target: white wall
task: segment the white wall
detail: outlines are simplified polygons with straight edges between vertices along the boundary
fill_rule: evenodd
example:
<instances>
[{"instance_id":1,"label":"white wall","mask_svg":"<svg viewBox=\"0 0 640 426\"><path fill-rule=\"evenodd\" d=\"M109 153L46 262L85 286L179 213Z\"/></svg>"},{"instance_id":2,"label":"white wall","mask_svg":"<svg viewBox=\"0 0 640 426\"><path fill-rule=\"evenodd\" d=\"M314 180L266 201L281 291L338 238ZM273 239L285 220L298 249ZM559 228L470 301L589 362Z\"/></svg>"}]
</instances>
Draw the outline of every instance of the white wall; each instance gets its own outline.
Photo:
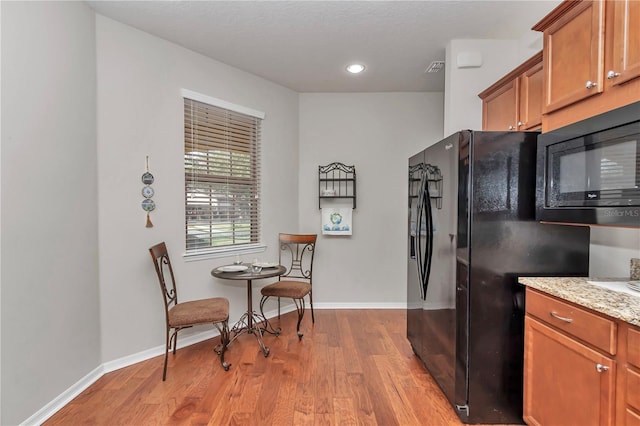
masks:
<instances>
[{"instance_id":1,"label":"white wall","mask_svg":"<svg viewBox=\"0 0 640 426\"><path fill-rule=\"evenodd\" d=\"M630 275L630 258L640 258L640 229L631 229L593 226L591 230L590 261L590 276L597 277L621 277L628 278Z\"/></svg>"},{"instance_id":2,"label":"white wall","mask_svg":"<svg viewBox=\"0 0 640 426\"><path fill-rule=\"evenodd\" d=\"M543 37L541 32L533 31L533 30L524 34L518 41L518 57L519 63L525 62L525 61L539 52L543 50Z\"/></svg>"},{"instance_id":3,"label":"white wall","mask_svg":"<svg viewBox=\"0 0 640 426\"><path fill-rule=\"evenodd\" d=\"M1 193L2 277L1 324L2 330L1 425L11 425L21 422L98 366L100 362L100 337L98 291L96 142L96 115L95 24L94 13L82 2L2 2L2 124Z\"/></svg>"},{"instance_id":4,"label":"white wall","mask_svg":"<svg viewBox=\"0 0 640 426\"><path fill-rule=\"evenodd\" d=\"M298 97L297 93L99 15L96 22L98 90L98 155L100 288L102 361L106 362L160 345L164 343L164 316L160 292L147 248L160 241L167 241L178 283L180 300L218 296L229 297L232 322L238 319L246 307L246 288L244 283L214 279L210 274L211 269L229 262L229 258L187 262L183 260L185 241L184 219L183 104L179 89L184 88L265 112L262 130L262 223L264 240L269 246L263 258L277 259L277 233L286 228L297 230L298 116ZM145 215L140 206L142 182L146 155L150 157L150 170L154 175L156 209L151 215L154 228L145 228Z\"/></svg>"},{"instance_id":5,"label":"white wall","mask_svg":"<svg viewBox=\"0 0 640 426\"><path fill-rule=\"evenodd\" d=\"M304 93L300 95L299 213L300 232L319 233L316 262L314 266L314 302L319 306L361 306L402 307L406 302L406 275L407 165L408 157L440 139L442 134L442 93L349 93L331 94ZM318 207L318 167L335 161L355 166L357 177L357 207L353 212L353 236L321 235L321 213Z\"/></svg>"},{"instance_id":6,"label":"white wall","mask_svg":"<svg viewBox=\"0 0 640 426\"><path fill-rule=\"evenodd\" d=\"M482 130L482 102L477 95L525 61L542 50L543 46L543 40L542 33L531 30L526 32L518 39L509 40L489 39L479 39L475 40L465 39L451 40L446 47L445 60L447 65L445 69L444 132L445 137L461 129ZM482 66L475 68L458 68L457 61L459 53L469 53L480 54L482 61ZM556 0L548 1L549 12L561 2Z\"/></svg>"},{"instance_id":7,"label":"white wall","mask_svg":"<svg viewBox=\"0 0 640 426\"><path fill-rule=\"evenodd\" d=\"M445 137L459 130L467 129L476 130L482 130L482 103L478 94L505 75L522 62L519 58L519 45L518 40L452 40L446 48L445 59L447 65L445 69L444 130ZM482 60L482 66L475 68L457 68L457 62L458 54L467 52L480 53Z\"/></svg>"}]
</instances>

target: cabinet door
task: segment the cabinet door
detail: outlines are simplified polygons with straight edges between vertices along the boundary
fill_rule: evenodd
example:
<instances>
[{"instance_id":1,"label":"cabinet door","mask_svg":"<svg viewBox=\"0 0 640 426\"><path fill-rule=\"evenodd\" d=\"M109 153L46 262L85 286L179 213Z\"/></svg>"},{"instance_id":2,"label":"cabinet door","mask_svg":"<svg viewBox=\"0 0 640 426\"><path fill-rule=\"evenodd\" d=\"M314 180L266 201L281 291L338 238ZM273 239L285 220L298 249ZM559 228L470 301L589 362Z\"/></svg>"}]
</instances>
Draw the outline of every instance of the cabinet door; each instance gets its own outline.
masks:
<instances>
[{"instance_id":1,"label":"cabinet door","mask_svg":"<svg viewBox=\"0 0 640 426\"><path fill-rule=\"evenodd\" d=\"M581 1L544 31L544 69L546 79L544 112L550 112L599 93L603 91L604 9L604 0Z\"/></svg>"},{"instance_id":2,"label":"cabinet door","mask_svg":"<svg viewBox=\"0 0 640 426\"><path fill-rule=\"evenodd\" d=\"M628 364L625 373L625 377L622 381L624 384L623 396L626 402L624 406L625 410L624 416L626 426L640 426L640 328L629 326L625 328L627 332L626 337L627 362Z\"/></svg>"},{"instance_id":3,"label":"cabinet door","mask_svg":"<svg viewBox=\"0 0 640 426\"><path fill-rule=\"evenodd\" d=\"M508 82L493 93L483 99L483 130L494 131L500 131L515 130L517 122L517 104L516 100L517 88L517 78Z\"/></svg>"},{"instance_id":4,"label":"cabinet door","mask_svg":"<svg viewBox=\"0 0 640 426\"><path fill-rule=\"evenodd\" d=\"M519 91L520 95L519 104L518 130L534 130L541 127L542 119L543 68L541 62L528 70L520 77L520 86Z\"/></svg>"},{"instance_id":5,"label":"cabinet door","mask_svg":"<svg viewBox=\"0 0 640 426\"><path fill-rule=\"evenodd\" d=\"M627 410L625 414L626 414L625 421L626 426L640 426L640 415L630 410Z\"/></svg>"},{"instance_id":6,"label":"cabinet door","mask_svg":"<svg viewBox=\"0 0 640 426\"><path fill-rule=\"evenodd\" d=\"M607 78L610 79L613 85L621 84L635 78L640 77L640 1L634 0L619 0L614 2L614 6L613 55L613 60L612 69L607 70Z\"/></svg>"},{"instance_id":7,"label":"cabinet door","mask_svg":"<svg viewBox=\"0 0 640 426\"><path fill-rule=\"evenodd\" d=\"M528 316L525 319L524 390L524 421L530 425L562 425L567 426L612 425L614 421L616 364L613 360Z\"/></svg>"}]
</instances>

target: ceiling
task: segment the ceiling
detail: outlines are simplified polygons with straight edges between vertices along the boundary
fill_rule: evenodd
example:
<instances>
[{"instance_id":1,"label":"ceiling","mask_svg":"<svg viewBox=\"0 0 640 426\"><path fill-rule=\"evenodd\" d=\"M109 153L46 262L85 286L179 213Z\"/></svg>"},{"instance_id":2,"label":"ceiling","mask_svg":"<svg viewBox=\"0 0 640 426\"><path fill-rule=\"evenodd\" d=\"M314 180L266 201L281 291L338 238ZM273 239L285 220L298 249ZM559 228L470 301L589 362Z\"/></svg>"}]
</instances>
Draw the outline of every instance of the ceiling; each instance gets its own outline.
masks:
<instances>
[{"instance_id":1,"label":"ceiling","mask_svg":"<svg viewBox=\"0 0 640 426\"><path fill-rule=\"evenodd\" d=\"M444 72L424 73L431 61L444 60L446 43L452 39L488 39L495 38L518 39L530 32L530 28L558 4L558 0L463 1L425 0L420 1L86 1L96 12L232 66L264 78L299 92L376 92L399 91L444 91ZM359 75L350 75L345 70L346 65L354 61L362 62L367 69Z\"/></svg>"}]
</instances>

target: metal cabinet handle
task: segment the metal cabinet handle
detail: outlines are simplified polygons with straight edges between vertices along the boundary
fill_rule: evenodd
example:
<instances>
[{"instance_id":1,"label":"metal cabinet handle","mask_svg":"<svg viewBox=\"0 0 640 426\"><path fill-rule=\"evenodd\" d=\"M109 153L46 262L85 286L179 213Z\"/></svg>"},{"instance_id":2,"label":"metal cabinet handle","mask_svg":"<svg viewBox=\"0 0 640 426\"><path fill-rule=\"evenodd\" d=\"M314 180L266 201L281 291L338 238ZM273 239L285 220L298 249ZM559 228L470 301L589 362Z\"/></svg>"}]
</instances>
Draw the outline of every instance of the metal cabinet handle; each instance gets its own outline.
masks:
<instances>
[{"instance_id":1,"label":"metal cabinet handle","mask_svg":"<svg viewBox=\"0 0 640 426\"><path fill-rule=\"evenodd\" d=\"M609 370L609 367L598 363L597 365L596 363L596 368L597 372L601 373Z\"/></svg>"},{"instance_id":2,"label":"metal cabinet handle","mask_svg":"<svg viewBox=\"0 0 640 426\"><path fill-rule=\"evenodd\" d=\"M620 76L620 73L613 71L615 70L610 70L609 72L608 70L607 76L606 74L607 79L612 79L617 77Z\"/></svg>"},{"instance_id":3,"label":"metal cabinet handle","mask_svg":"<svg viewBox=\"0 0 640 426\"><path fill-rule=\"evenodd\" d=\"M586 82L585 86L588 90L589 89L593 88L597 86L597 83L593 82L589 80L589 81Z\"/></svg>"},{"instance_id":4,"label":"metal cabinet handle","mask_svg":"<svg viewBox=\"0 0 640 426\"><path fill-rule=\"evenodd\" d=\"M511 124L508 128L508 130L513 130L516 128L512 125Z\"/></svg>"},{"instance_id":5,"label":"metal cabinet handle","mask_svg":"<svg viewBox=\"0 0 640 426\"><path fill-rule=\"evenodd\" d=\"M555 312L551 311L550 314L551 316L560 320L568 323L572 323L573 321L573 319L572 318L564 317L559 315Z\"/></svg>"},{"instance_id":6,"label":"metal cabinet handle","mask_svg":"<svg viewBox=\"0 0 640 426\"><path fill-rule=\"evenodd\" d=\"M517 123L518 127L522 126L526 123L524 123L520 121Z\"/></svg>"}]
</instances>

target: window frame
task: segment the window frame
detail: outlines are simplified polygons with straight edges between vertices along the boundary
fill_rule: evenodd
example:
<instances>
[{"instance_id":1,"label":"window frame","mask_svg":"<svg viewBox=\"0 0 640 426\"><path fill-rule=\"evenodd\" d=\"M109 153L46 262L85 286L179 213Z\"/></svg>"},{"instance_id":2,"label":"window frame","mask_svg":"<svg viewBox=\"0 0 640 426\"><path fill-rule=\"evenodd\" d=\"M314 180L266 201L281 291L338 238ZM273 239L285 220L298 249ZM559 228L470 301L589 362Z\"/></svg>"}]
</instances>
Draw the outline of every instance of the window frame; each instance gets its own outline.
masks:
<instances>
[{"instance_id":1,"label":"window frame","mask_svg":"<svg viewBox=\"0 0 640 426\"><path fill-rule=\"evenodd\" d=\"M187 220L187 173L185 159L185 153L182 157L185 183L184 188L184 223L183 234L185 239L183 245L185 252L183 256L186 261L232 256L236 254L241 254L256 253L264 251L267 247L262 241L261 209L256 210L258 227L257 234L257 241L252 243L237 244L215 247L209 247L201 249L188 249L187 232L188 223ZM184 106L186 101L191 100L259 119L264 121L265 115L263 112L246 107L186 89L182 89L181 93L183 109L183 114L185 113ZM258 143L257 156L255 160L255 165L260 173L260 164L261 160L260 149L261 138L256 142ZM260 188L261 174L257 174L257 186L256 193L260 198ZM187 141L186 136L183 131L183 153L187 145ZM183 118L183 129L186 125L185 118Z\"/></svg>"}]
</instances>

